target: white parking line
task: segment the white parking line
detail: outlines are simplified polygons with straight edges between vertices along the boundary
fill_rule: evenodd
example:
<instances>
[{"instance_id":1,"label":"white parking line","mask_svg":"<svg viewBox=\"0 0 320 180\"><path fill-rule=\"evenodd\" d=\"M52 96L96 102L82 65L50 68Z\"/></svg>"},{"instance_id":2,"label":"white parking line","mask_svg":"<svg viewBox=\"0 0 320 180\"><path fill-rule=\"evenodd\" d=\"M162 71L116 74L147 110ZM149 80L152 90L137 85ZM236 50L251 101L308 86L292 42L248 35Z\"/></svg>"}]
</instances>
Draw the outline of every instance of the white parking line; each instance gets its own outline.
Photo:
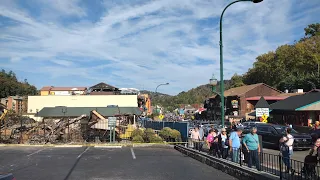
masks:
<instances>
[{"instance_id":1,"label":"white parking line","mask_svg":"<svg viewBox=\"0 0 320 180\"><path fill-rule=\"evenodd\" d=\"M135 159L136 159L135 152L134 154L133 148L129 148L131 149L132 158Z\"/></svg>"},{"instance_id":2,"label":"white parking line","mask_svg":"<svg viewBox=\"0 0 320 180\"><path fill-rule=\"evenodd\" d=\"M81 158L82 155L88 150L89 150L90 147L87 147L82 153L78 155L77 159Z\"/></svg>"},{"instance_id":3,"label":"white parking line","mask_svg":"<svg viewBox=\"0 0 320 180\"><path fill-rule=\"evenodd\" d=\"M44 150L45 149L41 149L37 151L27 155L27 156L31 156L40 152Z\"/></svg>"},{"instance_id":4,"label":"white parking line","mask_svg":"<svg viewBox=\"0 0 320 180\"><path fill-rule=\"evenodd\" d=\"M122 146L102 146L101 146L98 145L93 147L97 148L122 148Z\"/></svg>"}]
</instances>

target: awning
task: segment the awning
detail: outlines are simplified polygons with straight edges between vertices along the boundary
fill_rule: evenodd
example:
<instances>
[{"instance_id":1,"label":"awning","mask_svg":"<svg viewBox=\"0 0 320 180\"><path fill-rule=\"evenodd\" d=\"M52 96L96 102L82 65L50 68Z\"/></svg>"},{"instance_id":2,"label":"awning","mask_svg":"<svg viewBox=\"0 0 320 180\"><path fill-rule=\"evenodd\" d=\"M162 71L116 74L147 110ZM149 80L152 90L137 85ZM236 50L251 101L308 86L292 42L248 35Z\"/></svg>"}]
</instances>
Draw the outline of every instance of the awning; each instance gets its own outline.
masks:
<instances>
[{"instance_id":1,"label":"awning","mask_svg":"<svg viewBox=\"0 0 320 180\"><path fill-rule=\"evenodd\" d=\"M277 101L286 99L287 97L272 96L264 96L263 95L264 99L268 101L269 100L273 100ZM248 101L256 101L261 100L259 99L263 96L256 96L254 97L249 97L245 99Z\"/></svg>"}]
</instances>

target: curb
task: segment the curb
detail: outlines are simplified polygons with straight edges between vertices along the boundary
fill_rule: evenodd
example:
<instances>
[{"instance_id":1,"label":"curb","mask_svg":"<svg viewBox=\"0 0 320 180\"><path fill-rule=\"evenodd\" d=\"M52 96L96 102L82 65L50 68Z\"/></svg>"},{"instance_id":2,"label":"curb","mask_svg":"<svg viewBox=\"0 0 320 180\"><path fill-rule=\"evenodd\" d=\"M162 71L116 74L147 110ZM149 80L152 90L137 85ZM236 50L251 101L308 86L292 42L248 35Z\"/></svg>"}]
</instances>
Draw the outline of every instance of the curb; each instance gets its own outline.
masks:
<instances>
[{"instance_id":1,"label":"curb","mask_svg":"<svg viewBox=\"0 0 320 180\"><path fill-rule=\"evenodd\" d=\"M115 144L0 144L0 147L52 147L63 148L61 147L69 148L88 147L110 148L129 147L172 147L173 149L174 145L169 144L165 143L117 143Z\"/></svg>"},{"instance_id":2,"label":"curb","mask_svg":"<svg viewBox=\"0 0 320 180\"><path fill-rule=\"evenodd\" d=\"M174 146L174 148L178 151L186 155L207 165L211 166L216 169L242 180L278 180L279 178L280 177L264 172L260 172L250 168L243 166L238 166L240 165L223 159L222 159L211 156L206 153L201 152L178 145Z\"/></svg>"}]
</instances>

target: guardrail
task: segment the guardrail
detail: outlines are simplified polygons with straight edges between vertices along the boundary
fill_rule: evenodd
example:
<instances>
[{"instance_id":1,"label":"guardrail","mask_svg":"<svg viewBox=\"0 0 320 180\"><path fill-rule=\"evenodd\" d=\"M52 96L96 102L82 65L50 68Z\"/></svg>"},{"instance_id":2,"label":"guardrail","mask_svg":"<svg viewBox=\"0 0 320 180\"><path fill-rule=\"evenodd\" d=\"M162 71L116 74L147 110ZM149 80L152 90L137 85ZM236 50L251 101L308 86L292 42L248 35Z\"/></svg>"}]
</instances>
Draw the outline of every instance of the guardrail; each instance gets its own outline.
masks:
<instances>
[{"instance_id":1,"label":"guardrail","mask_svg":"<svg viewBox=\"0 0 320 180\"><path fill-rule=\"evenodd\" d=\"M320 166L318 165L318 161L316 156L312 156L310 155L306 156L306 162L303 162L291 159L284 158L279 152L279 155L265 153L251 152L251 153L255 153L259 161L258 166L260 167L256 167L255 161L251 163L251 167L254 167L259 171L266 172L277 176L281 179L302 180L311 180L320 179ZM239 164L239 166L248 166L249 161L250 157L254 156L254 155L249 152L245 151L241 148L237 149L234 149L230 152L228 148L228 156L224 159ZM189 139L188 144L187 142L186 147L194 149L201 151L198 148L200 143L205 143L202 141L198 141L196 142ZM219 158L222 158L222 153L220 149L218 150L209 151L208 155Z\"/></svg>"}]
</instances>

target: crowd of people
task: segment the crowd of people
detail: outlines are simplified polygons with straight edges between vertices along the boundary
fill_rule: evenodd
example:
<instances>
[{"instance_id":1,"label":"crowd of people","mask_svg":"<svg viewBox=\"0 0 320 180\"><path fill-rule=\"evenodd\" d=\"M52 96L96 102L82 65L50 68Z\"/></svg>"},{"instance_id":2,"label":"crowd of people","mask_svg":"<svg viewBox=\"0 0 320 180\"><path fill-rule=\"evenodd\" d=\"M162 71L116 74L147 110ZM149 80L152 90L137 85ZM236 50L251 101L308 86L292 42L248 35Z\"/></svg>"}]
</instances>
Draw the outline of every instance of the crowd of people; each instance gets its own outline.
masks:
<instances>
[{"instance_id":1,"label":"crowd of people","mask_svg":"<svg viewBox=\"0 0 320 180\"><path fill-rule=\"evenodd\" d=\"M209 130L209 134L205 137L204 130L202 126L197 126L191 134L191 138L195 149L202 151L205 144L209 150L208 154L215 156L219 158L227 159L228 158L232 161L238 163L243 160L245 155L247 163L250 168L254 165L259 172L261 170L260 157L261 152L260 141L259 137L257 134L257 127L252 127L249 133L243 135L243 129L239 127L235 129L233 127L232 130L228 135L225 128L223 128L219 131L213 128ZM286 130L285 134L279 141L280 147L280 151L282 155L282 160L286 168L286 172L289 173L289 172L294 173L294 170L291 168L290 159L293 153L293 148L294 138L291 134L292 128L288 127ZM315 145L313 149L317 151L320 146L320 138Z\"/></svg>"}]
</instances>

